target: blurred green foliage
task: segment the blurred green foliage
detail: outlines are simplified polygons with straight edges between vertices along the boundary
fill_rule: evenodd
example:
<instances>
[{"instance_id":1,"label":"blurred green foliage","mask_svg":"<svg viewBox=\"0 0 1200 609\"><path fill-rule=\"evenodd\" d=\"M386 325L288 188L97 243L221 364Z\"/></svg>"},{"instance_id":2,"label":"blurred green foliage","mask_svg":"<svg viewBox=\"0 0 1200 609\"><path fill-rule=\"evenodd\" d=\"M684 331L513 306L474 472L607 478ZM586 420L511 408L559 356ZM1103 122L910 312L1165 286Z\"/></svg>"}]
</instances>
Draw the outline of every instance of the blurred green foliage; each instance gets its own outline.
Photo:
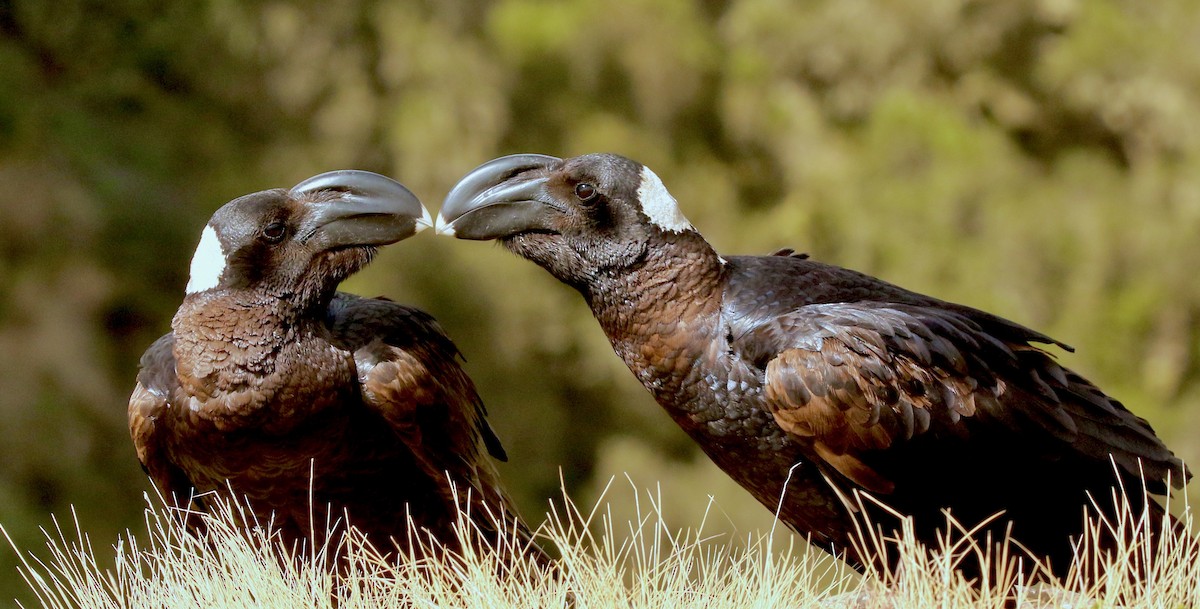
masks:
<instances>
[{"instance_id":1,"label":"blurred green foliage","mask_svg":"<svg viewBox=\"0 0 1200 609\"><path fill-rule=\"evenodd\" d=\"M125 402L141 351L170 325L199 229L220 203L246 192L291 184L324 170L351 167L385 172L405 182L433 208L462 173L499 154L617 152L644 162L660 174L694 222L723 253L763 253L789 246L924 292L989 310L1045 331L1079 349L1062 358L1152 421L1179 455L1200 463L1200 128L1200 4L1192 0L831 0L810 2L643 0L462 0L313 2L112 0L0 0L0 270L0 521L32 548L49 514L74 505L98 545L140 520L144 481L125 428ZM580 299L539 269L489 245L423 236L388 249L346 289L415 303L436 315L460 345L513 461L503 471L530 520L538 522L561 477L585 506L614 474L629 470L638 486L663 482L668 515L678 525L698 524L709 494L718 493L721 527L769 527L769 515L712 469L616 359ZM0 552L0 599L19 594L11 552Z\"/></svg>"}]
</instances>

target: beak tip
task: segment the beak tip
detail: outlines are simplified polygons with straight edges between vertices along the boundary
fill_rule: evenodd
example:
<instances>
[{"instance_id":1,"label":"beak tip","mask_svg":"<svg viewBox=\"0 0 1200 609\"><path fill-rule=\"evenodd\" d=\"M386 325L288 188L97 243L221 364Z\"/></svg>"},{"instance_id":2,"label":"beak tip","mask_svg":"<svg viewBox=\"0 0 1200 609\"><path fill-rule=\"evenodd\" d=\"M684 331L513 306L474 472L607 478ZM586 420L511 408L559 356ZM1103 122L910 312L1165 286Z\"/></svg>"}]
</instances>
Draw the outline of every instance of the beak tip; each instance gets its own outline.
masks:
<instances>
[{"instance_id":1,"label":"beak tip","mask_svg":"<svg viewBox=\"0 0 1200 609\"><path fill-rule=\"evenodd\" d=\"M435 234L440 235L451 236L451 237L455 236L455 230L451 222L447 222L441 213L439 213L434 224Z\"/></svg>"},{"instance_id":2,"label":"beak tip","mask_svg":"<svg viewBox=\"0 0 1200 609\"><path fill-rule=\"evenodd\" d=\"M421 216L415 220L415 225L416 229L415 232L420 232L428 228L433 228L435 225L430 213L422 204L421 209Z\"/></svg>"}]
</instances>

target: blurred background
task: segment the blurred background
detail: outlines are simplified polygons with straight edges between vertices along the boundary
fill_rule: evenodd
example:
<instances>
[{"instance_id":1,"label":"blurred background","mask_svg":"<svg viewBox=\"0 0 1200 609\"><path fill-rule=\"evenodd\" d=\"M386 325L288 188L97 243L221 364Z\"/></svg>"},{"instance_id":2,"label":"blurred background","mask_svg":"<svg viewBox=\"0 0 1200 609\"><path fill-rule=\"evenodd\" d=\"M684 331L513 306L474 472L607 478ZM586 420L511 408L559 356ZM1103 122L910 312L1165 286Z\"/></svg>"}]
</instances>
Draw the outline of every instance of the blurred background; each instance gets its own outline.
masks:
<instances>
[{"instance_id":1,"label":"blurred background","mask_svg":"<svg viewBox=\"0 0 1200 609\"><path fill-rule=\"evenodd\" d=\"M24 548L41 548L39 529L74 506L99 555L127 528L140 529L146 483L128 438L125 410L141 352L169 327L201 228L219 204L249 191L288 186L324 170L359 167L398 177L435 209L457 177L500 154L616 152L647 163L665 180L691 220L723 253L767 253L785 246L940 297L980 307L1049 333L1079 349L1061 358L1147 418L1180 456L1200 464L1200 3L1193 0L845 0L811 1L570 0L273 2L230 0L0 0L0 377L0 521ZM563 482L575 501L589 507L615 474L611 495L621 507L635 489L661 487L669 524L697 527L711 495L717 499L705 529L740 536L770 527L770 515L716 471L666 417L614 355L579 296L538 268L489 244L437 238L428 232L388 249L344 289L413 303L435 314L461 348L512 460L502 470L530 522L538 523ZM0 547L0 599L20 594L13 552Z\"/></svg>"}]
</instances>

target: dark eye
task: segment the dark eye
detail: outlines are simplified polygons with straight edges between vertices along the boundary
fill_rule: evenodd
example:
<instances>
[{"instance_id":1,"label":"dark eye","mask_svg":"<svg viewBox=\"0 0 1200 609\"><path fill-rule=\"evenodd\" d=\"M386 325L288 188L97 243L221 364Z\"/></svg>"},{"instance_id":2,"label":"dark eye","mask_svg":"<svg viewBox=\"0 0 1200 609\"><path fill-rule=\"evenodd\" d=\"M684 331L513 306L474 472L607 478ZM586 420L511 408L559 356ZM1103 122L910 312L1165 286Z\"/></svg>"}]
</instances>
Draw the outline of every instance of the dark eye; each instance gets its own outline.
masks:
<instances>
[{"instance_id":1,"label":"dark eye","mask_svg":"<svg viewBox=\"0 0 1200 609\"><path fill-rule=\"evenodd\" d=\"M261 234L264 239L271 243L276 243L280 241L286 236L287 230L286 224L281 221L276 221L269 224L261 230Z\"/></svg>"},{"instance_id":2,"label":"dark eye","mask_svg":"<svg viewBox=\"0 0 1200 609\"><path fill-rule=\"evenodd\" d=\"M575 195L582 201L588 201L592 199L596 196L597 192L596 188L592 185L587 183L579 183L575 188Z\"/></svg>"}]
</instances>

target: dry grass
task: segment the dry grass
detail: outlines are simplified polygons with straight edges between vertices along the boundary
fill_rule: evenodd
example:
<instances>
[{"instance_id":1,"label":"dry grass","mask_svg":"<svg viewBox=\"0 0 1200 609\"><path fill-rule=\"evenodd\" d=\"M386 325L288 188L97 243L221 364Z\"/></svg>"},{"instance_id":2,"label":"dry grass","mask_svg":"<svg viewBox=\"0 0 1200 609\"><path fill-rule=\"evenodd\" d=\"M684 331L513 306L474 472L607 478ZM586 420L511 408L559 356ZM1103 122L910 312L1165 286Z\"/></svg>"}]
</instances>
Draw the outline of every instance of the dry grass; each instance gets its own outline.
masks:
<instances>
[{"instance_id":1,"label":"dry grass","mask_svg":"<svg viewBox=\"0 0 1200 609\"><path fill-rule=\"evenodd\" d=\"M703 522L694 530L672 530L664 521L657 496L642 493L634 522L615 522L605 501L584 512L568 500L554 505L538 535L562 551L559 573L547 573L526 559L513 559L516 535L483 543L464 518L459 532L469 549L455 555L425 544L437 558L385 560L361 540L349 535L337 551L311 553L281 547L268 525L244 527L248 514L240 505L220 501L212 514L203 514L204 533L193 533L182 525L181 512L154 500L146 511L146 532L126 535L114 545L115 567L101 567L89 537L78 525L47 531L45 556L20 551L23 576L44 608L235 608L252 607L425 608L594 607L640 609L783 607L991 607L1068 607L1179 608L1200 607L1200 543L1195 536L1168 532L1157 549L1144 543L1149 524L1142 516L1126 512L1118 522L1097 521L1082 543L1074 573L1060 586L1025 586L1037 568L1004 553L964 543L961 527L949 523L946 547L927 552L906 532L892 548L900 553L900 568L891 574L869 573L862 578L823 552L776 543L773 531L742 540L705 538ZM996 579L980 589L962 580L953 568L960 560L986 555ZM1130 543L1109 553L1095 550L1095 541L1107 527L1132 531ZM1083 573L1096 575L1097 586L1085 588ZM864 530L863 543L871 547L881 541ZM1191 529L1191 514L1185 505L1182 516Z\"/></svg>"}]
</instances>

